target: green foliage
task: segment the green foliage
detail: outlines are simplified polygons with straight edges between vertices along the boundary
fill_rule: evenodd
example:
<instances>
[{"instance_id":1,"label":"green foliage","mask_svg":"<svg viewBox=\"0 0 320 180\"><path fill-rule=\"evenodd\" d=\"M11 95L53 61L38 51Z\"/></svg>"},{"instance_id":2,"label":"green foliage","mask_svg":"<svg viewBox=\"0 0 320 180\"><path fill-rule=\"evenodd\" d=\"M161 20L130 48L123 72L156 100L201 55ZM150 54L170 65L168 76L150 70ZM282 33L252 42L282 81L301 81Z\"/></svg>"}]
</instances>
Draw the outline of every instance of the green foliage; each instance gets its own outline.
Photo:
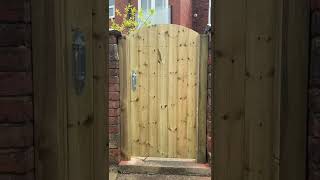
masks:
<instances>
[{"instance_id":1,"label":"green foliage","mask_svg":"<svg viewBox=\"0 0 320 180\"><path fill-rule=\"evenodd\" d=\"M114 19L111 20L111 28L115 30L119 31L124 34L129 34L130 32L142 27L151 25L151 17L155 14L155 10L154 9L150 9L147 14L147 15L144 14L142 10L140 10L138 11L136 7L134 7L131 3L127 4L124 10L124 12L120 12L119 8L115 10L116 16L120 17L122 19L120 23L116 23Z\"/></svg>"}]
</instances>

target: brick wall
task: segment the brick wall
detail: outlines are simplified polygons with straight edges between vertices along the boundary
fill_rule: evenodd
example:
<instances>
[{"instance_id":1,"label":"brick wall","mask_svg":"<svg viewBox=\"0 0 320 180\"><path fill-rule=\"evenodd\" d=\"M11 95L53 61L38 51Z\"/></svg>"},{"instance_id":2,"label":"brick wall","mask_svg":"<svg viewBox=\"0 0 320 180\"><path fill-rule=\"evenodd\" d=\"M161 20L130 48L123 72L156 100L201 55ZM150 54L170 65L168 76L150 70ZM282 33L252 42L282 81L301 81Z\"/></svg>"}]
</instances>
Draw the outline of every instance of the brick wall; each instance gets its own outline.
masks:
<instances>
[{"instance_id":1,"label":"brick wall","mask_svg":"<svg viewBox=\"0 0 320 180\"><path fill-rule=\"evenodd\" d=\"M172 7L172 24L176 24L184 26L192 29L192 0L170 0L169 3Z\"/></svg>"},{"instance_id":2,"label":"brick wall","mask_svg":"<svg viewBox=\"0 0 320 180\"><path fill-rule=\"evenodd\" d=\"M31 44L30 5L30 0L2 0L0 3L0 180L29 180L34 179L34 161L33 138L33 110L32 95L33 91L32 84Z\"/></svg>"},{"instance_id":3,"label":"brick wall","mask_svg":"<svg viewBox=\"0 0 320 180\"><path fill-rule=\"evenodd\" d=\"M198 1L193 0L192 3L193 8L192 14L193 12L192 23L192 29L200 33L204 33L206 27L208 23L208 16L209 4L209 0L196 0Z\"/></svg>"},{"instance_id":4,"label":"brick wall","mask_svg":"<svg viewBox=\"0 0 320 180\"><path fill-rule=\"evenodd\" d=\"M112 165L120 163L120 94L119 63L119 59L117 50L117 39L114 33L110 32L109 41L109 54L108 63L109 65L107 70L109 74L108 85L109 83L109 89L107 90L108 96L109 107L108 108L109 115L108 119L109 127L109 161Z\"/></svg>"},{"instance_id":5,"label":"brick wall","mask_svg":"<svg viewBox=\"0 0 320 180\"><path fill-rule=\"evenodd\" d=\"M309 109L309 132L308 136L309 142L309 149L308 158L309 180L316 180L320 179L320 2L315 0L312 1L311 28L311 54L310 72Z\"/></svg>"}]
</instances>

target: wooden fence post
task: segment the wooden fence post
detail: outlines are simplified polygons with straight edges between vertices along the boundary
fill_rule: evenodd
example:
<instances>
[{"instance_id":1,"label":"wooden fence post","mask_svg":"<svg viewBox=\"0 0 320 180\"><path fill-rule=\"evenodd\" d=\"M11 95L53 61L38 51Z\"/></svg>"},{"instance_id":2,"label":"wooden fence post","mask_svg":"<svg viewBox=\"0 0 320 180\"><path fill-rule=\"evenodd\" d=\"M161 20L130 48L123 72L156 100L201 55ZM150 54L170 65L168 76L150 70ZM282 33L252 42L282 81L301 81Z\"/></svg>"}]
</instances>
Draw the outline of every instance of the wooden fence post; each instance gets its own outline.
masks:
<instances>
[{"instance_id":1,"label":"wooden fence post","mask_svg":"<svg viewBox=\"0 0 320 180\"><path fill-rule=\"evenodd\" d=\"M208 35L201 35L200 38L200 53L199 74L199 95L198 116L198 142L197 161L200 163L205 163L206 161L206 121L207 115L206 117L207 109L207 79L208 57Z\"/></svg>"}]
</instances>

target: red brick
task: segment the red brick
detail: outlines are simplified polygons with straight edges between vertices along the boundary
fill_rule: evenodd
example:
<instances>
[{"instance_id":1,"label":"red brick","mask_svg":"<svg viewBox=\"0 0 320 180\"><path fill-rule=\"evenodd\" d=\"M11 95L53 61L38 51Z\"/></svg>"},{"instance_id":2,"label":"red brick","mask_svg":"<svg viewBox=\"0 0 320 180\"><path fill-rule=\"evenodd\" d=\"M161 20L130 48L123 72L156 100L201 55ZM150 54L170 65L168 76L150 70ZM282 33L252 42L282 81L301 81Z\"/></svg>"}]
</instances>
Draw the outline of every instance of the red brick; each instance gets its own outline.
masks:
<instances>
[{"instance_id":1,"label":"red brick","mask_svg":"<svg viewBox=\"0 0 320 180\"><path fill-rule=\"evenodd\" d=\"M212 73L208 73L207 78L207 85L208 89L211 89L212 87L212 82L213 84L212 79Z\"/></svg>"},{"instance_id":2,"label":"red brick","mask_svg":"<svg viewBox=\"0 0 320 180\"><path fill-rule=\"evenodd\" d=\"M120 116L120 109L119 108L117 109L109 109L108 112L109 117L115 117Z\"/></svg>"},{"instance_id":3,"label":"red brick","mask_svg":"<svg viewBox=\"0 0 320 180\"><path fill-rule=\"evenodd\" d=\"M208 73L212 73L212 65L208 64L208 69L207 67Z\"/></svg>"},{"instance_id":4,"label":"red brick","mask_svg":"<svg viewBox=\"0 0 320 180\"><path fill-rule=\"evenodd\" d=\"M207 121L212 121L212 113L211 112L207 112Z\"/></svg>"},{"instance_id":5,"label":"red brick","mask_svg":"<svg viewBox=\"0 0 320 180\"><path fill-rule=\"evenodd\" d=\"M109 108L111 109L115 109L120 108L120 101L109 101Z\"/></svg>"},{"instance_id":6,"label":"red brick","mask_svg":"<svg viewBox=\"0 0 320 180\"><path fill-rule=\"evenodd\" d=\"M120 161L120 149L116 148L118 149L109 149L109 160L110 164L115 165L117 165Z\"/></svg>"},{"instance_id":7,"label":"red brick","mask_svg":"<svg viewBox=\"0 0 320 180\"><path fill-rule=\"evenodd\" d=\"M212 106L212 98L213 97L209 96L207 98L207 105Z\"/></svg>"},{"instance_id":8,"label":"red brick","mask_svg":"<svg viewBox=\"0 0 320 180\"><path fill-rule=\"evenodd\" d=\"M29 146L33 145L33 125L29 124L26 124L28 125L18 127L12 126L3 126L5 125L0 126L0 148L26 147Z\"/></svg>"},{"instance_id":9,"label":"red brick","mask_svg":"<svg viewBox=\"0 0 320 180\"><path fill-rule=\"evenodd\" d=\"M120 130L119 125L112 125L110 126L109 127L109 134L119 134L120 132Z\"/></svg>"},{"instance_id":10,"label":"red brick","mask_svg":"<svg viewBox=\"0 0 320 180\"><path fill-rule=\"evenodd\" d=\"M209 1L207 0L199 0L195 1L192 1L192 7L193 9L192 14L197 14L197 17L192 17L192 28L196 31L200 33L203 33L205 29L207 24L208 24L208 19Z\"/></svg>"},{"instance_id":11,"label":"red brick","mask_svg":"<svg viewBox=\"0 0 320 180\"><path fill-rule=\"evenodd\" d=\"M120 124L120 117L118 116L114 117L108 117L108 121L109 125L115 125Z\"/></svg>"},{"instance_id":12,"label":"red brick","mask_svg":"<svg viewBox=\"0 0 320 180\"><path fill-rule=\"evenodd\" d=\"M108 68L110 68L111 70L111 68L115 69L119 68L119 61L108 61Z\"/></svg>"},{"instance_id":13,"label":"red brick","mask_svg":"<svg viewBox=\"0 0 320 180\"><path fill-rule=\"evenodd\" d=\"M116 76L109 76L109 84L116 84L120 82L120 78Z\"/></svg>"},{"instance_id":14,"label":"red brick","mask_svg":"<svg viewBox=\"0 0 320 180\"><path fill-rule=\"evenodd\" d=\"M26 173L34 169L34 152L33 148L28 148L30 149L9 150L0 150L0 173L8 173L6 174L13 173L17 173L21 174Z\"/></svg>"},{"instance_id":15,"label":"red brick","mask_svg":"<svg viewBox=\"0 0 320 180\"><path fill-rule=\"evenodd\" d=\"M0 21L9 22L29 22L30 20L30 1L24 0L4 0L0 1Z\"/></svg>"},{"instance_id":16,"label":"red brick","mask_svg":"<svg viewBox=\"0 0 320 180\"><path fill-rule=\"evenodd\" d=\"M120 144L120 134L118 133L111 133L113 134L109 134L109 149L118 148L119 148Z\"/></svg>"},{"instance_id":17,"label":"red brick","mask_svg":"<svg viewBox=\"0 0 320 180\"><path fill-rule=\"evenodd\" d=\"M212 152L212 138L208 136L207 139L207 150L208 152Z\"/></svg>"},{"instance_id":18,"label":"red brick","mask_svg":"<svg viewBox=\"0 0 320 180\"><path fill-rule=\"evenodd\" d=\"M207 121L207 136L213 136L211 135L212 131L212 121Z\"/></svg>"},{"instance_id":19,"label":"red brick","mask_svg":"<svg viewBox=\"0 0 320 180\"><path fill-rule=\"evenodd\" d=\"M27 95L31 95L33 90L32 87L32 74L29 72L0 72L0 96L10 96Z\"/></svg>"},{"instance_id":20,"label":"red brick","mask_svg":"<svg viewBox=\"0 0 320 180\"><path fill-rule=\"evenodd\" d=\"M108 61L110 62L114 62L114 61L118 62L119 61L118 46L117 44L109 44L109 57Z\"/></svg>"},{"instance_id":21,"label":"red brick","mask_svg":"<svg viewBox=\"0 0 320 180\"><path fill-rule=\"evenodd\" d=\"M31 71L32 67L31 60L31 52L29 48L23 47L17 47L13 48L4 47L0 48L0 60L1 58L0 65L0 72L5 72L24 71Z\"/></svg>"},{"instance_id":22,"label":"red brick","mask_svg":"<svg viewBox=\"0 0 320 180\"><path fill-rule=\"evenodd\" d=\"M115 76L119 77L120 73L119 75L120 72L119 69L110 69L108 70L109 72L109 76Z\"/></svg>"},{"instance_id":23,"label":"red brick","mask_svg":"<svg viewBox=\"0 0 320 180\"><path fill-rule=\"evenodd\" d=\"M108 95L109 99L110 102L110 100L113 101L118 101L120 98L120 92L109 92L109 97Z\"/></svg>"},{"instance_id":24,"label":"red brick","mask_svg":"<svg viewBox=\"0 0 320 180\"><path fill-rule=\"evenodd\" d=\"M13 46L26 45L30 45L31 37L30 25L22 24L0 24L0 46Z\"/></svg>"},{"instance_id":25,"label":"red brick","mask_svg":"<svg viewBox=\"0 0 320 180\"><path fill-rule=\"evenodd\" d=\"M109 92L119 92L120 90L120 84L109 84Z\"/></svg>"},{"instance_id":26,"label":"red brick","mask_svg":"<svg viewBox=\"0 0 320 180\"><path fill-rule=\"evenodd\" d=\"M33 119L33 107L32 103L31 98L27 99L26 98L23 98L19 99L0 99L0 123L21 123L34 120Z\"/></svg>"}]
</instances>

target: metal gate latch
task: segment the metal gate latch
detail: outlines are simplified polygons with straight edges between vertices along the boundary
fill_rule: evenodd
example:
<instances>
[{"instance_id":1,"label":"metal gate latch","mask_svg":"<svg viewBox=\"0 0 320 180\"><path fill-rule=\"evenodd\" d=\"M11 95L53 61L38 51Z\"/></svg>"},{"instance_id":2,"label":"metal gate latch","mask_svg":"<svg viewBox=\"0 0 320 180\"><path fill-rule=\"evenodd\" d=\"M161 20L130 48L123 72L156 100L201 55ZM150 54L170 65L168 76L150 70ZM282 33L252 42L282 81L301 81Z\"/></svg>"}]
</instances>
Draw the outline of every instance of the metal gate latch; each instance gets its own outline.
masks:
<instances>
[{"instance_id":1,"label":"metal gate latch","mask_svg":"<svg viewBox=\"0 0 320 180\"><path fill-rule=\"evenodd\" d=\"M133 71L132 72L131 79L132 91L135 91L136 90L137 82L137 73Z\"/></svg>"},{"instance_id":2,"label":"metal gate latch","mask_svg":"<svg viewBox=\"0 0 320 180\"><path fill-rule=\"evenodd\" d=\"M86 74L86 54L85 41L85 37L84 33L77 30L76 29L73 33L72 52L73 55L72 60L72 74L74 82L75 92L76 90L77 95L81 95L85 86Z\"/></svg>"}]
</instances>

